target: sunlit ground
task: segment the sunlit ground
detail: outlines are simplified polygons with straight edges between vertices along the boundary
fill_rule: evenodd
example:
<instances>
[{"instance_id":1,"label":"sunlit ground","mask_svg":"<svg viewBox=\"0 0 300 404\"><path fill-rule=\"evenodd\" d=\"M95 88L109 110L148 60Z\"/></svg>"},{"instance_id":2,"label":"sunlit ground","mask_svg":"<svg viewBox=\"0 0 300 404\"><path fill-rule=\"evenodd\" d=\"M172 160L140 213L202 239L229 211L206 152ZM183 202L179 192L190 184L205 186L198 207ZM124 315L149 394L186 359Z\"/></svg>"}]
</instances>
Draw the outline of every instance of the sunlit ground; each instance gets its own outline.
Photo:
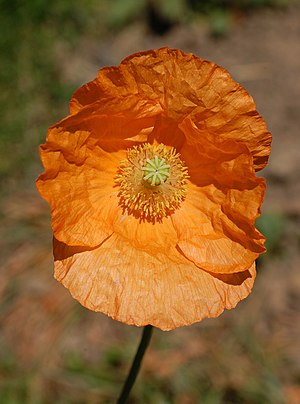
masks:
<instances>
[{"instance_id":1,"label":"sunlit ground","mask_svg":"<svg viewBox=\"0 0 300 404\"><path fill-rule=\"evenodd\" d=\"M235 309L224 313L221 317L170 332L156 330L131 399L131 403L280 404L300 404L300 254L300 135L300 78L300 8L298 2L285 8L272 8L233 12L218 12L215 17L172 18L163 33L153 32L148 17L135 17L128 20L114 8L109 25L104 23L109 17L104 12L106 2L95 3L87 0L85 7L77 6L71 9L66 2L56 0L48 6L39 1L13 8L8 1L4 1L0 21L3 32L0 44L4 57L4 68L1 74L1 104L0 173L1 177L0 246L1 251L0 290L1 295L0 320L0 403L113 403L122 386L141 333L140 329L124 325L82 308L52 276L53 268L49 207L36 193L34 181L41 168L38 156L38 144L44 141L46 128L67 115L69 97L80 85L96 76L97 69L105 65L118 64L122 58L135 51L163 46L177 47L221 64L250 92L274 137L271 161L262 174L267 178L267 195L258 225L267 237L268 253L258 261L258 276L252 294Z\"/></svg>"}]
</instances>

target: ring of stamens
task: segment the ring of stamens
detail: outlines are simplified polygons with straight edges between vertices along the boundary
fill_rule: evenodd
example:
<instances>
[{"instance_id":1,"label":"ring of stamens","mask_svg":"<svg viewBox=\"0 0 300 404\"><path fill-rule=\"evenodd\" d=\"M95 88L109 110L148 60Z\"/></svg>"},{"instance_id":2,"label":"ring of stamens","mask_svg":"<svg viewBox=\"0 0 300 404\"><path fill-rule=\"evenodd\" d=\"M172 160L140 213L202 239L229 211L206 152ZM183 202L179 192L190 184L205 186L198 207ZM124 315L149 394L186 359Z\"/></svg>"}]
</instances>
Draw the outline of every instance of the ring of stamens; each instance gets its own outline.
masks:
<instances>
[{"instance_id":1,"label":"ring of stamens","mask_svg":"<svg viewBox=\"0 0 300 404\"><path fill-rule=\"evenodd\" d=\"M120 162L115 182L119 189L118 195L120 205L125 213L132 214L139 219L155 222L156 220L160 221L165 217L173 213L180 205L185 198L187 191L188 175L187 168L181 160L179 155L174 148L160 144L156 146L146 143L127 150L127 159Z\"/></svg>"}]
</instances>

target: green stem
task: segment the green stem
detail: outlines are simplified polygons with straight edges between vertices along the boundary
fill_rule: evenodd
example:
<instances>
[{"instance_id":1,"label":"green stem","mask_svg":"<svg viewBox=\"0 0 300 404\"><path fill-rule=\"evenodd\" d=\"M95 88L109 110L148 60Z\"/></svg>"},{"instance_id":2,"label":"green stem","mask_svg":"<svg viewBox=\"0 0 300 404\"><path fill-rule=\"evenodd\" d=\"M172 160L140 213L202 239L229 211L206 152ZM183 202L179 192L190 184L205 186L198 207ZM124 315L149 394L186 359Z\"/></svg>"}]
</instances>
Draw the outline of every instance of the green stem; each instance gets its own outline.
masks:
<instances>
[{"instance_id":1,"label":"green stem","mask_svg":"<svg viewBox=\"0 0 300 404\"><path fill-rule=\"evenodd\" d=\"M124 385L120 396L116 404L124 404L126 403L133 385L138 374L144 354L149 344L151 337L153 329L152 325L148 325L144 327L144 328L141 340L139 346L132 364L131 368Z\"/></svg>"}]
</instances>

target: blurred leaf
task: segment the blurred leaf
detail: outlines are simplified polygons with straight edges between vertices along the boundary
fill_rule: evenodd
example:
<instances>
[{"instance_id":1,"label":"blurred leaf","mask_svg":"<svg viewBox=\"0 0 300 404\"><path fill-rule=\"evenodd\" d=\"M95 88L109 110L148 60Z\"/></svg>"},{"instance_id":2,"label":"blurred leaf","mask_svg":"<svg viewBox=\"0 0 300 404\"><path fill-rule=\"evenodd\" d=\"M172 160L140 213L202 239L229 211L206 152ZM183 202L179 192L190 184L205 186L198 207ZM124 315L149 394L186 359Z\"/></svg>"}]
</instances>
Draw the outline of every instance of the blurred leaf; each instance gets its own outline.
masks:
<instances>
[{"instance_id":1,"label":"blurred leaf","mask_svg":"<svg viewBox=\"0 0 300 404\"><path fill-rule=\"evenodd\" d=\"M182 21L188 11L188 9L187 4L185 0L166 0L162 1L156 1L155 4L156 6L164 17L168 18L170 21L174 22L178 21Z\"/></svg>"},{"instance_id":2,"label":"blurred leaf","mask_svg":"<svg viewBox=\"0 0 300 404\"><path fill-rule=\"evenodd\" d=\"M213 36L218 37L224 36L228 31L230 27L230 14L227 10L221 9L214 9L210 14L210 22L211 32Z\"/></svg>"},{"instance_id":3,"label":"blurred leaf","mask_svg":"<svg viewBox=\"0 0 300 404\"><path fill-rule=\"evenodd\" d=\"M76 373L82 373L84 370L86 365L83 360L78 353L74 352L70 352L67 357L65 363L65 368L70 371Z\"/></svg>"},{"instance_id":4,"label":"blurred leaf","mask_svg":"<svg viewBox=\"0 0 300 404\"><path fill-rule=\"evenodd\" d=\"M114 367L118 367L126 361L127 356L125 351L124 348L117 346L111 346L106 353L105 358L105 360L109 366Z\"/></svg>"},{"instance_id":5,"label":"blurred leaf","mask_svg":"<svg viewBox=\"0 0 300 404\"><path fill-rule=\"evenodd\" d=\"M273 213L264 213L257 219L256 223L257 227L262 234L266 237L266 241L265 245L268 251L273 253L280 248L281 244L281 240L283 235L286 224L286 218L280 213Z\"/></svg>"},{"instance_id":6,"label":"blurred leaf","mask_svg":"<svg viewBox=\"0 0 300 404\"><path fill-rule=\"evenodd\" d=\"M109 9L108 18L108 23L110 27L115 29L119 29L123 27L137 18L141 11L145 9L148 0L142 0L138 1L134 0L116 0L108 4Z\"/></svg>"}]
</instances>

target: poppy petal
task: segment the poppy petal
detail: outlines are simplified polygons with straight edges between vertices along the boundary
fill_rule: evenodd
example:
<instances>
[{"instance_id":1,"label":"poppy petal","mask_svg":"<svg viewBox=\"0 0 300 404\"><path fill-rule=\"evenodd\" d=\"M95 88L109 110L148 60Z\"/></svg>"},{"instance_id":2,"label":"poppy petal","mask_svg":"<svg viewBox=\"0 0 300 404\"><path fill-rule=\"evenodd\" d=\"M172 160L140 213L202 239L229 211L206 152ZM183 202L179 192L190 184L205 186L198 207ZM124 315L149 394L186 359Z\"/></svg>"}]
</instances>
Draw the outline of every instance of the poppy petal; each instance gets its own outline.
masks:
<instances>
[{"instance_id":1,"label":"poppy petal","mask_svg":"<svg viewBox=\"0 0 300 404\"><path fill-rule=\"evenodd\" d=\"M172 216L172 220L178 235L178 249L186 258L208 271L219 273L232 273L243 271L248 268L255 259L265 250L263 246L264 238L259 232L252 229L252 234L235 224L215 203L211 202L210 197L213 193L213 190L208 190L208 195L205 195L204 189L201 194L198 190L189 189L188 197L180 209Z\"/></svg>"},{"instance_id":2,"label":"poppy petal","mask_svg":"<svg viewBox=\"0 0 300 404\"><path fill-rule=\"evenodd\" d=\"M75 93L71 102L71 111L77 111L85 105L93 104L97 99L101 99L104 104L106 99L116 98L125 100L133 94L139 98L161 106L164 116L179 122L183 120L186 116L190 116L196 127L206 136L210 136L216 141L230 139L245 143L253 156L256 171L261 170L267 163L270 152L271 136L263 119L256 110L255 104L251 96L237 83L233 79L225 69L211 62L183 52L177 49L162 48L134 54L127 58L117 67L107 67L100 70L97 79L84 86Z\"/></svg>"},{"instance_id":3,"label":"poppy petal","mask_svg":"<svg viewBox=\"0 0 300 404\"><path fill-rule=\"evenodd\" d=\"M155 104L147 100L143 100L129 94L126 99L120 98L116 98L98 101L79 110L56 124L55 126L69 132L75 132L78 130L84 130L90 132L90 138L103 147L108 145L112 146L117 142L128 140L128 142L123 144L123 147L132 147L132 142L143 142L147 141L147 136L152 132L157 116L161 113L161 108L157 103Z\"/></svg>"},{"instance_id":4,"label":"poppy petal","mask_svg":"<svg viewBox=\"0 0 300 404\"><path fill-rule=\"evenodd\" d=\"M189 117L193 122L199 131L199 140L204 136L211 139L213 142L217 142L229 140L233 140L246 145L252 154L255 171L263 169L266 165L270 154L271 140L271 135L268 131L264 120L255 109L255 105L251 97L244 89L240 88L239 90L222 98L222 101L217 104L214 108L210 109L196 108Z\"/></svg>"},{"instance_id":5,"label":"poppy petal","mask_svg":"<svg viewBox=\"0 0 300 404\"><path fill-rule=\"evenodd\" d=\"M201 267L209 271L224 273L236 272L246 270L261 252L265 251L263 244L265 239L255 228L255 220L259 214L265 191L265 183L263 179L256 178L252 165L252 158L247 149L242 145L232 142L221 143L217 146L208 144L204 140L201 145L190 145L185 144L181 151L182 156L189 168L190 182L186 199L180 208L171 217L179 239L178 246L181 253Z\"/></svg>"},{"instance_id":6,"label":"poppy petal","mask_svg":"<svg viewBox=\"0 0 300 404\"><path fill-rule=\"evenodd\" d=\"M47 144L41 147L41 157L46 170L44 174L40 175L37 181L37 186L40 193L50 204L52 211L52 225L54 234L56 238L70 245L79 245L94 246L99 244L112 233L114 223L120 214L118 204L117 191L114 187L114 178L116 174L116 166L125 156L125 151L112 152L108 153L98 147L94 148L93 153L89 153L88 146L89 133L82 131L71 133L54 128L49 132Z\"/></svg>"},{"instance_id":7,"label":"poppy petal","mask_svg":"<svg viewBox=\"0 0 300 404\"><path fill-rule=\"evenodd\" d=\"M154 223L140 220L131 215L124 214L124 216L114 224L114 232L126 240L133 247L145 251L149 254L153 254L154 255L162 251L167 251L176 245L178 240L177 235L170 217L164 218L159 222Z\"/></svg>"},{"instance_id":8,"label":"poppy petal","mask_svg":"<svg viewBox=\"0 0 300 404\"><path fill-rule=\"evenodd\" d=\"M71 247L54 240L55 271L55 278L60 281L82 305L92 310L104 313L115 319L125 323L140 326L151 324L163 330L170 330L180 326L188 325L207 317L217 317L223 312L224 308L231 309L250 293L255 277L255 263L246 271L237 274L225 275L208 273L200 269L180 255L175 249L167 255L159 251L155 256L144 251L135 249L128 241L113 233L103 244L96 248L87 250L79 247Z\"/></svg>"}]
</instances>

